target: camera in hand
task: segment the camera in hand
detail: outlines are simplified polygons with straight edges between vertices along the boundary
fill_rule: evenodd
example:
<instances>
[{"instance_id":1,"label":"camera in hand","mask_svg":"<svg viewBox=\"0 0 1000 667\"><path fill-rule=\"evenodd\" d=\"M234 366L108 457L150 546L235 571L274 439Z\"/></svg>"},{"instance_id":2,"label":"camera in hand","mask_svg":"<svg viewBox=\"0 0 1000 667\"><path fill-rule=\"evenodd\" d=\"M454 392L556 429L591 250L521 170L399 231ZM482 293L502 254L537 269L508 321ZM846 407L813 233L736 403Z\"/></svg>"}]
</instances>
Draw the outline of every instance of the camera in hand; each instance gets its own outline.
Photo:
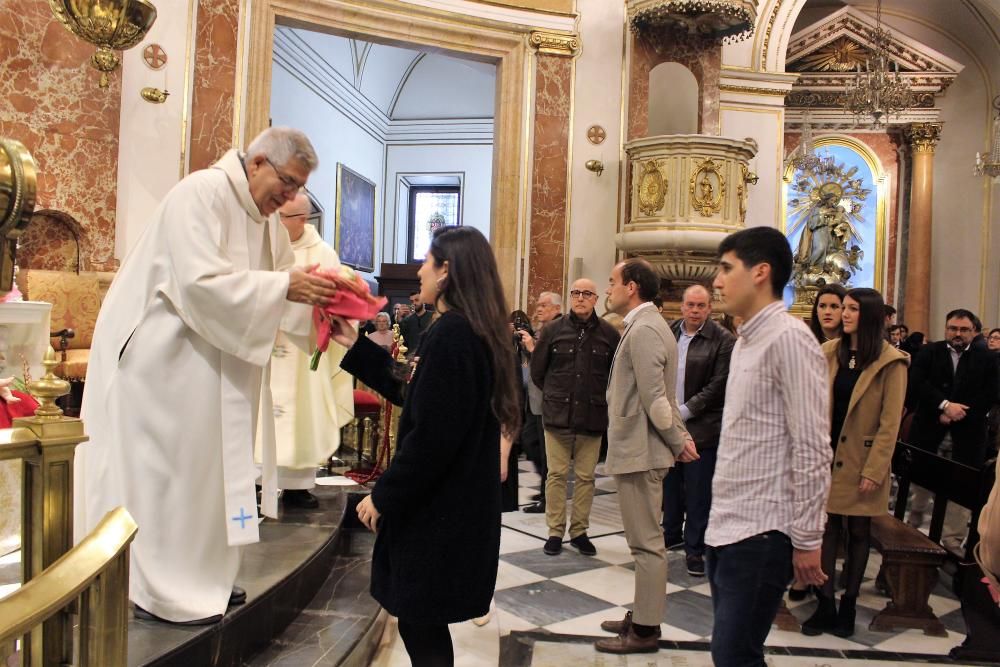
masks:
<instances>
[{"instance_id":1,"label":"camera in hand","mask_svg":"<svg viewBox=\"0 0 1000 667\"><path fill-rule=\"evenodd\" d=\"M530 323L525 317L515 316L512 322L513 330L512 338L516 351L523 353L525 352L520 331L524 331L533 337L534 333Z\"/></svg>"}]
</instances>

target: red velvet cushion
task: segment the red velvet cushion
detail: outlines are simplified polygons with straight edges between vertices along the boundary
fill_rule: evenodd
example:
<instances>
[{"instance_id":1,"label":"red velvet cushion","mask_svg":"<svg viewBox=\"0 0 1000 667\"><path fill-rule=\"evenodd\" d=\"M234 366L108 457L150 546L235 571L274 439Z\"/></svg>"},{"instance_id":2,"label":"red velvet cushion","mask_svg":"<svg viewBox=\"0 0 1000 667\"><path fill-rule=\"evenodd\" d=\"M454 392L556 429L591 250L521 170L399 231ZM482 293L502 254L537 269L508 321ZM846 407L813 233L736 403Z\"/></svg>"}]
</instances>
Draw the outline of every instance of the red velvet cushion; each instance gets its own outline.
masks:
<instances>
[{"instance_id":1,"label":"red velvet cushion","mask_svg":"<svg viewBox=\"0 0 1000 667\"><path fill-rule=\"evenodd\" d=\"M356 389L353 392L353 400L355 408L363 408L368 407L377 409L380 405L378 397L372 393Z\"/></svg>"}]
</instances>

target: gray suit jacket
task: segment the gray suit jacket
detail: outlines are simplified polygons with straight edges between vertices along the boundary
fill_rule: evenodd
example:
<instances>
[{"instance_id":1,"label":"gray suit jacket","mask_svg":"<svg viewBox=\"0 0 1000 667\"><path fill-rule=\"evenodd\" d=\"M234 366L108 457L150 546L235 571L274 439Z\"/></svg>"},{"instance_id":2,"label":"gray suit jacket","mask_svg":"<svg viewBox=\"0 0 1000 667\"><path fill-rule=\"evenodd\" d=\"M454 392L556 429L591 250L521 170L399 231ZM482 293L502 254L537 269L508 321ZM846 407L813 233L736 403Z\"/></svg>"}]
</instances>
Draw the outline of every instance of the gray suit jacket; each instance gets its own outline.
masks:
<instances>
[{"instance_id":1,"label":"gray suit jacket","mask_svg":"<svg viewBox=\"0 0 1000 667\"><path fill-rule=\"evenodd\" d=\"M655 308L645 307L625 330L613 362L607 393L609 415L608 448L605 470L607 474L623 474L673 467L676 458L683 450L687 435L675 400L675 384L678 362L676 341L667 323Z\"/></svg>"}]
</instances>

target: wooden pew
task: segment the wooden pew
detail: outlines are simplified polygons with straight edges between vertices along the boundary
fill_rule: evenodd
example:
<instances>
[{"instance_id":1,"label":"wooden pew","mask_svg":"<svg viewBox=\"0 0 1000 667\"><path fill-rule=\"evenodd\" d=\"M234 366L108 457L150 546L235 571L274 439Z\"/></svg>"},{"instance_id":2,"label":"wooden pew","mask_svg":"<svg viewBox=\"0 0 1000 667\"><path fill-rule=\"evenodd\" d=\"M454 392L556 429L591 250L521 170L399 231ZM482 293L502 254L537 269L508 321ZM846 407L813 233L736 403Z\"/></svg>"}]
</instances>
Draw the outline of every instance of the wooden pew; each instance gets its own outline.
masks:
<instances>
[{"instance_id":1,"label":"wooden pew","mask_svg":"<svg viewBox=\"0 0 1000 667\"><path fill-rule=\"evenodd\" d=\"M891 600L869 625L872 630L889 630L901 628L920 628L928 635L945 636L947 632L928 604L929 595L937 580L939 567L948 559L966 563L971 561L971 550L979 538L975 529L981 509L992 487L994 471L991 465L979 470L901 442L897 446L893 460L893 470L900 484L893 516L876 517L872 524L873 543L884 557L878 581L888 589ZM948 502L955 502L972 511L972 523L965 553L961 554L950 553L939 545ZM904 522L910 486L915 483L930 491L935 499L929 537ZM956 582L957 590L962 582Z\"/></svg>"}]
</instances>

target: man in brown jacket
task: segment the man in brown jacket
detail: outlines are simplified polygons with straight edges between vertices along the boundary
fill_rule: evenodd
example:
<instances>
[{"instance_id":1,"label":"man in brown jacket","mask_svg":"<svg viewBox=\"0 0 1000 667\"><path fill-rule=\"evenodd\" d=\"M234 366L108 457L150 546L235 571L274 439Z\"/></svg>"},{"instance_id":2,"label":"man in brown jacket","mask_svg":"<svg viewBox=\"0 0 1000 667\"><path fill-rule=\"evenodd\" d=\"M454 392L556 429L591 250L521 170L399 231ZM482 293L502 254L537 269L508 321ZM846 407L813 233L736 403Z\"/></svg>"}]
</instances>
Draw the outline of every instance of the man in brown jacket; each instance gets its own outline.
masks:
<instances>
[{"instance_id":1,"label":"man in brown jacket","mask_svg":"<svg viewBox=\"0 0 1000 667\"><path fill-rule=\"evenodd\" d=\"M613 327L596 316L597 287L591 280L581 279L574 282L570 294L570 313L554 321L543 329L531 359L531 379L542 391L542 417L548 473L545 484L546 516L549 536L544 546L544 554L555 556L561 551L566 528L566 491L570 460L574 462L574 478L572 518L569 528L570 544L584 555L596 556L596 549L587 535L594 490L595 469L598 461L602 435L608 424L607 404L605 395L612 358L620 337Z\"/></svg>"}]
</instances>

